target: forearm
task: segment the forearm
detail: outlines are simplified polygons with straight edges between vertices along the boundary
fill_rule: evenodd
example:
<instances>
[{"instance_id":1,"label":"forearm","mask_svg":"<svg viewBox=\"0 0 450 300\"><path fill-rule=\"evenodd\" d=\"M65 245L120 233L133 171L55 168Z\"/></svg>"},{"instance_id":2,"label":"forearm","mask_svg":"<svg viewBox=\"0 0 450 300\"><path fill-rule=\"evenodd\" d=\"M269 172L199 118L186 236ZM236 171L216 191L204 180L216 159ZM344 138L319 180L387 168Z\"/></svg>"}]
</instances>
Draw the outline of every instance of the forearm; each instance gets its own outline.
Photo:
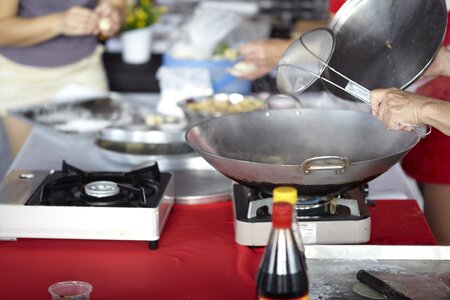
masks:
<instances>
[{"instance_id":1,"label":"forearm","mask_svg":"<svg viewBox=\"0 0 450 300\"><path fill-rule=\"evenodd\" d=\"M117 8L122 12L124 11L125 5L126 4L126 0L100 0L98 4L107 3Z\"/></svg>"},{"instance_id":2,"label":"forearm","mask_svg":"<svg viewBox=\"0 0 450 300\"><path fill-rule=\"evenodd\" d=\"M448 48L443 48L443 50L442 51L444 64L442 73L440 75L448 77L450 77L450 50L446 49Z\"/></svg>"},{"instance_id":3,"label":"forearm","mask_svg":"<svg viewBox=\"0 0 450 300\"><path fill-rule=\"evenodd\" d=\"M32 18L8 17L0 20L0 46L9 46L20 47L32 45L51 39L61 34L61 27L62 17L60 13L56 13L40 17Z\"/></svg>"},{"instance_id":4,"label":"forearm","mask_svg":"<svg viewBox=\"0 0 450 300\"><path fill-rule=\"evenodd\" d=\"M422 106L420 110L420 119L422 123L432 126L449 136L450 136L450 102L428 98L430 99L424 104Z\"/></svg>"}]
</instances>

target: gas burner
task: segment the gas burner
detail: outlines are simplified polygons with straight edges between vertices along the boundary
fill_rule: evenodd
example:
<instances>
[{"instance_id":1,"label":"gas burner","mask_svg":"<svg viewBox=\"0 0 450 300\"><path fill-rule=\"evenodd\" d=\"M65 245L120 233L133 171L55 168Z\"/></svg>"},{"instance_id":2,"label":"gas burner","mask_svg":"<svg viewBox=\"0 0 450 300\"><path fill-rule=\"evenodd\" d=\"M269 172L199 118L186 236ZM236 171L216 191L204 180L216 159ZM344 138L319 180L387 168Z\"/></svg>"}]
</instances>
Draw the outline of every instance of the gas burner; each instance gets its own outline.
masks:
<instances>
[{"instance_id":1,"label":"gas burner","mask_svg":"<svg viewBox=\"0 0 450 300\"><path fill-rule=\"evenodd\" d=\"M297 214L298 218L307 217L319 217L325 215L336 214L336 204L337 206L335 199L338 197L332 196L300 196L295 207Z\"/></svg>"},{"instance_id":2,"label":"gas burner","mask_svg":"<svg viewBox=\"0 0 450 300\"><path fill-rule=\"evenodd\" d=\"M370 214L365 201L366 194L365 185L343 193L321 196L300 196L296 204L297 220L305 244L331 244L364 243L370 239ZM257 246L262 246L266 244L271 228L272 198L271 194L237 184L233 185L232 199L235 217L235 236L236 242L242 245Z\"/></svg>"},{"instance_id":3,"label":"gas burner","mask_svg":"<svg viewBox=\"0 0 450 300\"><path fill-rule=\"evenodd\" d=\"M54 206L112 206L135 207L143 207L148 205L148 198L152 197L158 192L160 175L159 169L156 163L150 166L129 172L87 172L73 166L63 161L62 171L50 174L43 184L42 188L42 192L31 199L28 204L32 205L36 204Z\"/></svg>"},{"instance_id":4,"label":"gas burner","mask_svg":"<svg viewBox=\"0 0 450 300\"><path fill-rule=\"evenodd\" d=\"M87 195L99 198L108 197L110 197L118 194L120 191L118 186L117 183L110 181L94 181L96 182L91 182L85 185L85 191Z\"/></svg>"},{"instance_id":5,"label":"gas burner","mask_svg":"<svg viewBox=\"0 0 450 300\"><path fill-rule=\"evenodd\" d=\"M0 238L62 238L128 240L148 241L150 249L157 249L160 234L169 215L174 202L174 181L172 173L159 171L158 164L154 162L148 166L127 172L86 172L63 161L61 170L53 171L12 170L0 184Z\"/></svg>"},{"instance_id":6,"label":"gas burner","mask_svg":"<svg viewBox=\"0 0 450 300\"><path fill-rule=\"evenodd\" d=\"M333 215L346 209L338 206L337 199L342 198L341 194L331 194L333 195L317 196L309 196L299 195L295 208L297 212L297 218L299 219L316 218L329 215ZM271 213L271 209L272 197L271 193L252 189L248 189L247 193L247 197L249 200L249 208L247 216L249 218L259 216L259 217L263 216L270 217Z\"/></svg>"}]
</instances>

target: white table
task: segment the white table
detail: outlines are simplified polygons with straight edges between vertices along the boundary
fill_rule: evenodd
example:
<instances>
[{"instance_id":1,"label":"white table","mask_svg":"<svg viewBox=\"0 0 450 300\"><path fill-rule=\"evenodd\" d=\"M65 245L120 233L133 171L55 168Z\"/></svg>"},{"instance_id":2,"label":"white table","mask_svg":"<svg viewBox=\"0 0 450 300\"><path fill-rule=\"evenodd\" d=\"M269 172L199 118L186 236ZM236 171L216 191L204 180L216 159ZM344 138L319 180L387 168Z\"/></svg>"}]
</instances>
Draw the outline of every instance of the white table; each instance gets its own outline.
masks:
<instances>
[{"instance_id":1,"label":"white table","mask_svg":"<svg viewBox=\"0 0 450 300\"><path fill-rule=\"evenodd\" d=\"M10 167L9 171L14 169L33 170L40 170L61 169L62 160L66 160L67 162L85 170L100 171L126 171L134 167L127 163L122 164L108 160L102 153L101 149L94 144L94 136L87 136L75 138L56 132L51 129L35 126L24 145ZM369 183L369 198L374 199L416 199L420 207L424 207L422 197L414 181L406 176L400 165L396 164L389 170ZM363 103L352 103L346 101L342 103L338 100L332 99L325 93L320 93L316 94L306 94L301 98L305 106L325 107L342 108L362 110L368 109L367 105ZM140 103L155 107L159 100L159 95L153 94L124 94L124 96Z\"/></svg>"}]
</instances>

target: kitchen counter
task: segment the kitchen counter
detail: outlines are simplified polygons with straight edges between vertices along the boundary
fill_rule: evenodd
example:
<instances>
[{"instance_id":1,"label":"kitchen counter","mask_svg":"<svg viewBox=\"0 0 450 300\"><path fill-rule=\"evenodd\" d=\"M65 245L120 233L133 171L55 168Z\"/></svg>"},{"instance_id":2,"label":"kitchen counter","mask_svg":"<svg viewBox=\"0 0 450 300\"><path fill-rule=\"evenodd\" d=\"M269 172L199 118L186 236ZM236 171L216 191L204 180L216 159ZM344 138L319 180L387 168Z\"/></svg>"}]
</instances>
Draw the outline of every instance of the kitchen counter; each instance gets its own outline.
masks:
<instances>
[{"instance_id":1,"label":"kitchen counter","mask_svg":"<svg viewBox=\"0 0 450 300\"><path fill-rule=\"evenodd\" d=\"M138 166L129 163L124 159L123 163L111 160L100 148L95 145L95 136L91 134L70 135L57 132L49 128L41 126L35 126L21 150L11 165L8 172L15 169L28 170L40 170L61 169L62 159L85 170L100 171L126 171ZM369 199L415 199L419 202L419 206L422 206L421 196L416 187L406 175L397 163L388 171L369 183ZM341 101L334 99L324 92L316 92L312 93L303 93L300 98L305 107L344 109L353 109L361 111L368 111L368 106L361 102ZM144 105L155 110L160 98L158 93L119 93L121 97L139 105ZM67 93L73 93L74 89L68 89Z\"/></svg>"}]
</instances>

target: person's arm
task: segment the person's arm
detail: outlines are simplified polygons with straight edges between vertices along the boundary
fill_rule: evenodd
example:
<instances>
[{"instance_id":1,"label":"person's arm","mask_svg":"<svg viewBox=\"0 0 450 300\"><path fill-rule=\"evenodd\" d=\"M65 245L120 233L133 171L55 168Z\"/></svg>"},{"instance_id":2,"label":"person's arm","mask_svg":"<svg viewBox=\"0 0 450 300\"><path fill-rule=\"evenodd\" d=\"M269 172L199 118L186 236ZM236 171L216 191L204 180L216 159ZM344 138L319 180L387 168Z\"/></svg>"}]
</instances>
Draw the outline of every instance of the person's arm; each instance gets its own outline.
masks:
<instances>
[{"instance_id":1,"label":"person's arm","mask_svg":"<svg viewBox=\"0 0 450 300\"><path fill-rule=\"evenodd\" d=\"M17 16L19 4L19 0L2 0L0 3L0 46L23 47L40 43L53 38L61 34L70 36L98 34L98 23L99 19L98 15L89 9L77 6L71 8L66 11L33 18L23 18Z\"/></svg>"},{"instance_id":2,"label":"person's arm","mask_svg":"<svg viewBox=\"0 0 450 300\"><path fill-rule=\"evenodd\" d=\"M99 22L99 30L103 36L108 37L113 35L119 32L123 24L124 18L125 0L100 0L98 5L95 9L95 11L98 15L100 19Z\"/></svg>"},{"instance_id":3,"label":"person's arm","mask_svg":"<svg viewBox=\"0 0 450 300\"><path fill-rule=\"evenodd\" d=\"M428 101L422 107L420 111L420 118L422 123L429 125L439 130L448 136L450 136L450 102L429 98L428 97Z\"/></svg>"},{"instance_id":4,"label":"person's arm","mask_svg":"<svg viewBox=\"0 0 450 300\"><path fill-rule=\"evenodd\" d=\"M431 98L408 92L399 89L391 88L389 89L376 89L371 92L371 106L372 114L378 117L388 129L395 130L400 130L411 131L411 125L429 125L450 136L450 102Z\"/></svg>"},{"instance_id":5,"label":"person's arm","mask_svg":"<svg viewBox=\"0 0 450 300\"><path fill-rule=\"evenodd\" d=\"M125 7L127 0L100 0L98 4L107 3L123 11Z\"/></svg>"},{"instance_id":6,"label":"person's arm","mask_svg":"<svg viewBox=\"0 0 450 300\"><path fill-rule=\"evenodd\" d=\"M238 50L242 57L244 62L251 64L255 66L255 71L251 73L241 76L242 78L251 80L262 77L271 71L278 63L278 62L292 41L285 39L277 39L273 38L264 40L250 42L239 47Z\"/></svg>"},{"instance_id":7,"label":"person's arm","mask_svg":"<svg viewBox=\"0 0 450 300\"><path fill-rule=\"evenodd\" d=\"M424 75L427 76L443 76L450 77L450 51L446 47L442 47L427 70L425 71Z\"/></svg>"}]
</instances>

